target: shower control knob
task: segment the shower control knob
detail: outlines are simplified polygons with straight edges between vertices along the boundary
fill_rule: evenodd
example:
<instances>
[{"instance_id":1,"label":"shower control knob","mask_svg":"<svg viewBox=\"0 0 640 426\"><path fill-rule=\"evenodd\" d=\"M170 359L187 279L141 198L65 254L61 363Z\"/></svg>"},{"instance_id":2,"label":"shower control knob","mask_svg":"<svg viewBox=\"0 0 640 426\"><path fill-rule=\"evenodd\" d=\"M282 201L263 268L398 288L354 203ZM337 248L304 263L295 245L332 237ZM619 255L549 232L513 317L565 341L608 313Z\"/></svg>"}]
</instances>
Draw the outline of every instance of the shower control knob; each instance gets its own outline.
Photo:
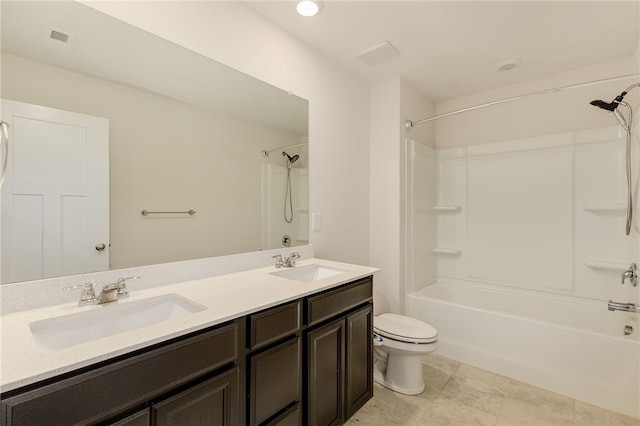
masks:
<instances>
[{"instance_id":1,"label":"shower control knob","mask_svg":"<svg viewBox=\"0 0 640 426\"><path fill-rule=\"evenodd\" d=\"M634 287L637 286L637 282L638 278L637 273L637 268L636 263L632 263L629 269L622 274L622 277L621 284L625 284L625 280L629 279L629 281Z\"/></svg>"}]
</instances>

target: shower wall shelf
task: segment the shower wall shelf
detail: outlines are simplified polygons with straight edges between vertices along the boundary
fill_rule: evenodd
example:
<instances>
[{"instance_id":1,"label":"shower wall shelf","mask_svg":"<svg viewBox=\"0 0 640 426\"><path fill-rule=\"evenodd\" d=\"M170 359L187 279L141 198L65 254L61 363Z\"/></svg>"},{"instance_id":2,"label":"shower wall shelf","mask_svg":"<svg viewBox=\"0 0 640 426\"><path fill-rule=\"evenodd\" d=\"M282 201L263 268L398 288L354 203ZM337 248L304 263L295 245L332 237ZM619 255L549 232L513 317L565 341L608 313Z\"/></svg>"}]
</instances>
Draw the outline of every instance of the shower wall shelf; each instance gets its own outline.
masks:
<instances>
[{"instance_id":1,"label":"shower wall shelf","mask_svg":"<svg viewBox=\"0 0 640 426\"><path fill-rule=\"evenodd\" d=\"M621 262L606 260L592 259L588 259L583 262L586 266L592 269L602 270L606 270L618 272L622 272L628 268L629 262Z\"/></svg>"},{"instance_id":2,"label":"shower wall shelf","mask_svg":"<svg viewBox=\"0 0 640 426\"><path fill-rule=\"evenodd\" d=\"M583 204L583 210L594 213L602 213L621 212L621 213L626 211L626 205L620 204Z\"/></svg>"},{"instance_id":3,"label":"shower wall shelf","mask_svg":"<svg viewBox=\"0 0 640 426\"><path fill-rule=\"evenodd\" d=\"M437 205L432 207L433 212L444 212L442 213L449 212L457 212L461 211L462 207L457 205Z\"/></svg>"},{"instance_id":4,"label":"shower wall shelf","mask_svg":"<svg viewBox=\"0 0 640 426\"><path fill-rule=\"evenodd\" d=\"M460 255L462 252L462 250L453 248L435 248L431 251L436 254L447 255Z\"/></svg>"}]
</instances>

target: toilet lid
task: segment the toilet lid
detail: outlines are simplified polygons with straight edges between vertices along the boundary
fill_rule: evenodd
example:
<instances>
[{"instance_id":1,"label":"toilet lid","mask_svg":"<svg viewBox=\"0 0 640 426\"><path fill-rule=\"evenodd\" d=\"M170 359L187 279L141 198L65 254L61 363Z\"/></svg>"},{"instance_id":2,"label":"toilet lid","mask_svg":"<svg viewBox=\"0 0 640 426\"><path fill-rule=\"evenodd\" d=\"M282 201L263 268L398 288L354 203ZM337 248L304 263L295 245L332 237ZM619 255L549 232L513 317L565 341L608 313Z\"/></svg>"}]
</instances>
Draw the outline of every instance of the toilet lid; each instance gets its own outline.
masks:
<instances>
[{"instance_id":1,"label":"toilet lid","mask_svg":"<svg viewBox=\"0 0 640 426\"><path fill-rule=\"evenodd\" d=\"M387 313L374 317L374 330L381 335L393 339L418 343L430 343L437 340L437 330L427 323L413 318L402 315Z\"/></svg>"}]
</instances>

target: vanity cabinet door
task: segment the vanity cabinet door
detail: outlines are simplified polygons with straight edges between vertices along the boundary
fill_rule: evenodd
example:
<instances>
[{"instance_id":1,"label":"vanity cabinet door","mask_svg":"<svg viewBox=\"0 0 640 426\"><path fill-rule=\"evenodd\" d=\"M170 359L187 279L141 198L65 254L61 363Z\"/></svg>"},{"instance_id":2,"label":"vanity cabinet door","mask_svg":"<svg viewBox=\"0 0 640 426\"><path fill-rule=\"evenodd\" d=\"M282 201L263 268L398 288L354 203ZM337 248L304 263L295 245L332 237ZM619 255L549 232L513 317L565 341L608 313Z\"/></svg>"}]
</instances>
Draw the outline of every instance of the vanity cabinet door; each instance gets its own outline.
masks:
<instances>
[{"instance_id":1,"label":"vanity cabinet door","mask_svg":"<svg viewBox=\"0 0 640 426\"><path fill-rule=\"evenodd\" d=\"M237 367L229 371L190 388L178 394L152 406L153 426L234 426L238 425L239 405L239 369Z\"/></svg>"},{"instance_id":2,"label":"vanity cabinet door","mask_svg":"<svg viewBox=\"0 0 640 426\"><path fill-rule=\"evenodd\" d=\"M346 419L350 418L353 414L373 396L373 342L372 338L373 328L373 309L371 303L363 308L351 314L346 317Z\"/></svg>"},{"instance_id":3,"label":"vanity cabinet door","mask_svg":"<svg viewBox=\"0 0 640 426\"><path fill-rule=\"evenodd\" d=\"M342 423L344 419L344 382L345 360L345 320L341 318L306 334L308 379L307 384L307 426L318 426L337 425Z\"/></svg>"}]
</instances>

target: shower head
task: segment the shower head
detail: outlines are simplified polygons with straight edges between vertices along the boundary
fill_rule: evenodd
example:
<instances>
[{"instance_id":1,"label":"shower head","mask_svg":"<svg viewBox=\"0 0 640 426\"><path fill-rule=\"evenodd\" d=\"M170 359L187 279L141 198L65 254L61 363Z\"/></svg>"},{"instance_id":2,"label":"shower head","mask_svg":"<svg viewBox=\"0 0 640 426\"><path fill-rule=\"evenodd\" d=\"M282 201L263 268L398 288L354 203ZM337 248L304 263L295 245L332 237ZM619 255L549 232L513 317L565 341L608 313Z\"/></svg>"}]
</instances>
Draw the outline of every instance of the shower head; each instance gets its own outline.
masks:
<instances>
[{"instance_id":1,"label":"shower head","mask_svg":"<svg viewBox=\"0 0 640 426\"><path fill-rule=\"evenodd\" d=\"M636 87L640 87L640 83L635 83L628 87L615 98L612 102L608 103L602 100L594 100L589 103L592 105L611 112L615 111L617 107L621 104L627 105L623 101L624 98L630 90Z\"/></svg>"},{"instance_id":2,"label":"shower head","mask_svg":"<svg viewBox=\"0 0 640 426\"><path fill-rule=\"evenodd\" d=\"M291 156L287 153L283 151L282 154L284 156L286 156L289 162L290 163L292 164L298 160L300 156L296 154L296 155Z\"/></svg>"},{"instance_id":3,"label":"shower head","mask_svg":"<svg viewBox=\"0 0 640 426\"><path fill-rule=\"evenodd\" d=\"M594 100L589 103L592 105L608 111L612 112L618 107L619 103L615 101L615 100L610 103L606 103L605 101L601 100Z\"/></svg>"}]
</instances>

